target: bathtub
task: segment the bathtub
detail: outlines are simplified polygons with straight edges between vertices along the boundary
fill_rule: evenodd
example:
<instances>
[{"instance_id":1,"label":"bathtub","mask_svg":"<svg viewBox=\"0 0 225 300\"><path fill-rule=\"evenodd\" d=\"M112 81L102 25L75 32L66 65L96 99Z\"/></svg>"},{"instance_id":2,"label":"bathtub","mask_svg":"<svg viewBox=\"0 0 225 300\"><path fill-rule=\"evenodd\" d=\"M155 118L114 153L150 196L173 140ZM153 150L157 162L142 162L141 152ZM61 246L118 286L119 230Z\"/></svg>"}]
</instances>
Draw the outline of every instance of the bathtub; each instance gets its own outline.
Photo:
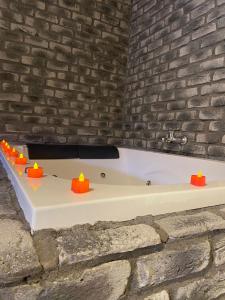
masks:
<instances>
[{"instance_id":1,"label":"bathtub","mask_svg":"<svg viewBox=\"0 0 225 300\"><path fill-rule=\"evenodd\" d=\"M98 221L122 221L149 214L156 215L218 205L225 204L225 163L217 161L180 156L153 152L119 148L120 159L76 159L54 160L38 160L38 164L43 167L45 176L40 179L31 179L26 176L24 167L15 165L14 160L7 157L0 150L0 158L15 189L22 210L33 231L48 228L53 228L57 229L69 227L78 224L88 223L93 224ZM85 194L76 194L71 191L71 179L78 176L81 171L91 180L91 191ZM189 184L191 174L197 173L198 169L202 171L207 178L207 185L203 187L196 187ZM17 146L18 150L27 153L26 146ZM33 165L34 161L30 160L28 165Z\"/></svg>"}]
</instances>

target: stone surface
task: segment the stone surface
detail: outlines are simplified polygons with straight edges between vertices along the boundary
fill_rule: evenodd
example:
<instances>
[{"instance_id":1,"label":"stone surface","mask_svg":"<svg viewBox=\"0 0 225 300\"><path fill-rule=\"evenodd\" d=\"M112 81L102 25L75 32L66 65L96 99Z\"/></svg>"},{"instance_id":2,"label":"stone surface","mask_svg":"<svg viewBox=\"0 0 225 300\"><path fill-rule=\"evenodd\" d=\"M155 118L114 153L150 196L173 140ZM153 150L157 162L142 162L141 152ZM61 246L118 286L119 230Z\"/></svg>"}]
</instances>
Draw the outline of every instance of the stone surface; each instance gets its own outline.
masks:
<instances>
[{"instance_id":1,"label":"stone surface","mask_svg":"<svg viewBox=\"0 0 225 300\"><path fill-rule=\"evenodd\" d=\"M162 291L158 293L156 293L144 298L144 300L170 300L170 298L168 292L165 290Z\"/></svg>"},{"instance_id":2,"label":"stone surface","mask_svg":"<svg viewBox=\"0 0 225 300\"><path fill-rule=\"evenodd\" d=\"M57 244L55 239L54 232L50 230L42 230L35 233L33 239L35 248L37 252L39 259L40 262L44 269L47 271L55 269L58 265L58 257Z\"/></svg>"},{"instance_id":3,"label":"stone surface","mask_svg":"<svg viewBox=\"0 0 225 300\"><path fill-rule=\"evenodd\" d=\"M213 237L212 242L213 248L213 252L214 264L217 266L224 264L225 264L225 236L224 232Z\"/></svg>"},{"instance_id":4,"label":"stone surface","mask_svg":"<svg viewBox=\"0 0 225 300\"><path fill-rule=\"evenodd\" d=\"M225 229L225 220L221 217L211 212L203 211L204 212L196 213L191 215L185 214L166 217L156 221L157 224L165 231L166 231L170 239L179 238L192 235L199 234L209 231L220 229Z\"/></svg>"},{"instance_id":5,"label":"stone surface","mask_svg":"<svg viewBox=\"0 0 225 300\"><path fill-rule=\"evenodd\" d=\"M208 241L200 241L196 242L188 241L183 244L177 245L173 248L166 248L160 252L155 253L144 256L137 259L135 275L135 286L140 289L149 286L154 286L167 281L184 277L198 272L205 269L208 266L210 258L210 245Z\"/></svg>"},{"instance_id":6,"label":"stone surface","mask_svg":"<svg viewBox=\"0 0 225 300\"><path fill-rule=\"evenodd\" d=\"M102 300L116 300L123 295L127 286L128 279L130 275L131 269L130 265L128 261L116 261L101 265L97 267L87 270L78 278L74 278L72 275L51 281L45 282L45 286L38 299L41 300L49 300L47 299L56 300L91 300L95 299Z\"/></svg>"},{"instance_id":7,"label":"stone surface","mask_svg":"<svg viewBox=\"0 0 225 300\"><path fill-rule=\"evenodd\" d=\"M3 300L37 300L40 293L42 289L39 284L34 284L32 285L23 285L10 288L6 288L0 289L0 299Z\"/></svg>"},{"instance_id":8,"label":"stone surface","mask_svg":"<svg viewBox=\"0 0 225 300\"><path fill-rule=\"evenodd\" d=\"M33 242L29 232L23 229L23 224L16 220L2 219L0 222L0 282L3 283L13 282L19 280L23 278L37 274L41 269L36 252L33 246Z\"/></svg>"},{"instance_id":9,"label":"stone surface","mask_svg":"<svg viewBox=\"0 0 225 300\"><path fill-rule=\"evenodd\" d=\"M125 226L116 228L96 231L86 230L83 226L81 229L74 227L73 233L70 231L64 231L57 239L58 243L59 259L60 264L71 264L96 258L112 254L128 252L133 250L147 247L159 244L161 243L158 233L156 233L155 229L148 225L142 224Z\"/></svg>"},{"instance_id":10,"label":"stone surface","mask_svg":"<svg viewBox=\"0 0 225 300\"><path fill-rule=\"evenodd\" d=\"M175 288L172 294L172 299L176 300L193 299L199 300L203 300L224 299L225 295L225 275L224 271L220 271L220 272L210 274L204 279L197 279L178 288Z\"/></svg>"}]
</instances>

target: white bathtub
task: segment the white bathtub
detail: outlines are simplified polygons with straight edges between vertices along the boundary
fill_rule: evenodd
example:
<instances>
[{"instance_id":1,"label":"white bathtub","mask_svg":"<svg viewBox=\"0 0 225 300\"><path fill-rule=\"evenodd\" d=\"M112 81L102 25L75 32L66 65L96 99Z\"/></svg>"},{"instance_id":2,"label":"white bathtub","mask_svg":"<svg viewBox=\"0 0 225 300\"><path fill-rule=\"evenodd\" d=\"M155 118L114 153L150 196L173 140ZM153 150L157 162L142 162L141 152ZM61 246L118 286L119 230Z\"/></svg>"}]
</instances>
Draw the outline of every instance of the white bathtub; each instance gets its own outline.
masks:
<instances>
[{"instance_id":1,"label":"white bathtub","mask_svg":"<svg viewBox=\"0 0 225 300\"><path fill-rule=\"evenodd\" d=\"M140 216L150 214L155 215L193 209L221 204L225 204L225 163L216 161L143 151L119 148L120 159L88 160L72 159L62 160L38 160L39 165L43 167L46 176L41 179L29 179L24 172L24 167L15 166L12 160L6 158L4 154L0 151L0 157L15 188L20 205L33 231L46 228L61 228L70 227L76 224L91 223L98 221L118 221L131 219ZM82 170L91 183L91 192L84 194L75 194L70 189L72 178L78 176ZM207 178L207 186L199 188L189 184L191 174L197 173L200 169ZM17 147L26 153L26 146ZM152 181L150 186L145 185L147 181ZM29 165L33 165L33 161L29 161ZM101 173L106 173L103 179Z\"/></svg>"}]
</instances>

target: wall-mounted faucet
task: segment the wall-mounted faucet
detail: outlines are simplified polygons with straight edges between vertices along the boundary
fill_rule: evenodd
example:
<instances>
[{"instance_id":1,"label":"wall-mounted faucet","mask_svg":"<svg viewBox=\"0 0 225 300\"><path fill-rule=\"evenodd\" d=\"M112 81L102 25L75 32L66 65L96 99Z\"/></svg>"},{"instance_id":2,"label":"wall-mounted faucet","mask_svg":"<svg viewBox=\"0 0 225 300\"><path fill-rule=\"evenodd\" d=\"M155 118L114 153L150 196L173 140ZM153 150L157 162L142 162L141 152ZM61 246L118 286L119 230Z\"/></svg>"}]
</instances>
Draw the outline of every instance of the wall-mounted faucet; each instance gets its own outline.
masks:
<instances>
[{"instance_id":1,"label":"wall-mounted faucet","mask_svg":"<svg viewBox=\"0 0 225 300\"><path fill-rule=\"evenodd\" d=\"M186 144L188 140L187 136L177 137L174 136L174 131L169 131L169 134L165 137L164 137L161 139L163 143L173 143L182 145Z\"/></svg>"}]
</instances>

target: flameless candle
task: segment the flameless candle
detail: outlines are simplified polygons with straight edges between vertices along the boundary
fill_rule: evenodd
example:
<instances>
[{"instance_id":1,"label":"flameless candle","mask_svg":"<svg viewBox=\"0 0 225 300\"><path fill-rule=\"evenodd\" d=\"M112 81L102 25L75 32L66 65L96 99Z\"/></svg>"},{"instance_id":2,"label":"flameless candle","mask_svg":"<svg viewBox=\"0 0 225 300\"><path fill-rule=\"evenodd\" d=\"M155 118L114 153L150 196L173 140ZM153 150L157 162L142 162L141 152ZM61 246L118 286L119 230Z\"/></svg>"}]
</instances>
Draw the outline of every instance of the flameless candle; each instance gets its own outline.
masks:
<instances>
[{"instance_id":1,"label":"flameless candle","mask_svg":"<svg viewBox=\"0 0 225 300\"><path fill-rule=\"evenodd\" d=\"M7 146L5 148L5 153L9 155L10 155L11 152L11 148L9 144L7 144Z\"/></svg>"},{"instance_id":2,"label":"flameless candle","mask_svg":"<svg viewBox=\"0 0 225 300\"><path fill-rule=\"evenodd\" d=\"M31 167L27 169L27 173L28 177L35 178L39 178L43 177L43 168L38 166L39 165L35 162L33 166L34 167Z\"/></svg>"},{"instance_id":3,"label":"flameless candle","mask_svg":"<svg viewBox=\"0 0 225 300\"><path fill-rule=\"evenodd\" d=\"M84 193L89 191L89 180L85 178L83 173L80 173L79 178L73 178L72 181L71 190L75 192L76 193Z\"/></svg>"},{"instance_id":4,"label":"flameless candle","mask_svg":"<svg viewBox=\"0 0 225 300\"><path fill-rule=\"evenodd\" d=\"M19 153L18 155L18 150L17 152L15 148L13 148L10 152L10 156L13 157L18 157Z\"/></svg>"},{"instance_id":5,"label":"flameless candle","mask_svg":"<svg viewBox=\"0 0 225 300\"><path fill-rule=\"evenodd\" d=\"M24 165L27 163L27 158L25 157L24 156L22 153L18 156L20 157L16 157L15 162L15 164Z\"/></svg>"},{"instance_id":6,"label":"flameless candle","mask_svg":"<svg viewBox=\"0 0 225 300\"><path fill-rule=\"evenodd\" d=\"M2 148L3 148L6 142L5 140L2 140L1 143L0 143Z\"/></svg>"},{"instance_id":7,"label":"flameless candle","mask_svg":"<svg viewBox=\"0 0 225 300\"><path fill-rule=\"evenodd\" d=\"M191 184L197 186L205 186L206 184L206 177L204 176L203 175L201 171L200 171L196 174L198 175L192 175L191 178Z\"/></svg>"}]
</instances>

